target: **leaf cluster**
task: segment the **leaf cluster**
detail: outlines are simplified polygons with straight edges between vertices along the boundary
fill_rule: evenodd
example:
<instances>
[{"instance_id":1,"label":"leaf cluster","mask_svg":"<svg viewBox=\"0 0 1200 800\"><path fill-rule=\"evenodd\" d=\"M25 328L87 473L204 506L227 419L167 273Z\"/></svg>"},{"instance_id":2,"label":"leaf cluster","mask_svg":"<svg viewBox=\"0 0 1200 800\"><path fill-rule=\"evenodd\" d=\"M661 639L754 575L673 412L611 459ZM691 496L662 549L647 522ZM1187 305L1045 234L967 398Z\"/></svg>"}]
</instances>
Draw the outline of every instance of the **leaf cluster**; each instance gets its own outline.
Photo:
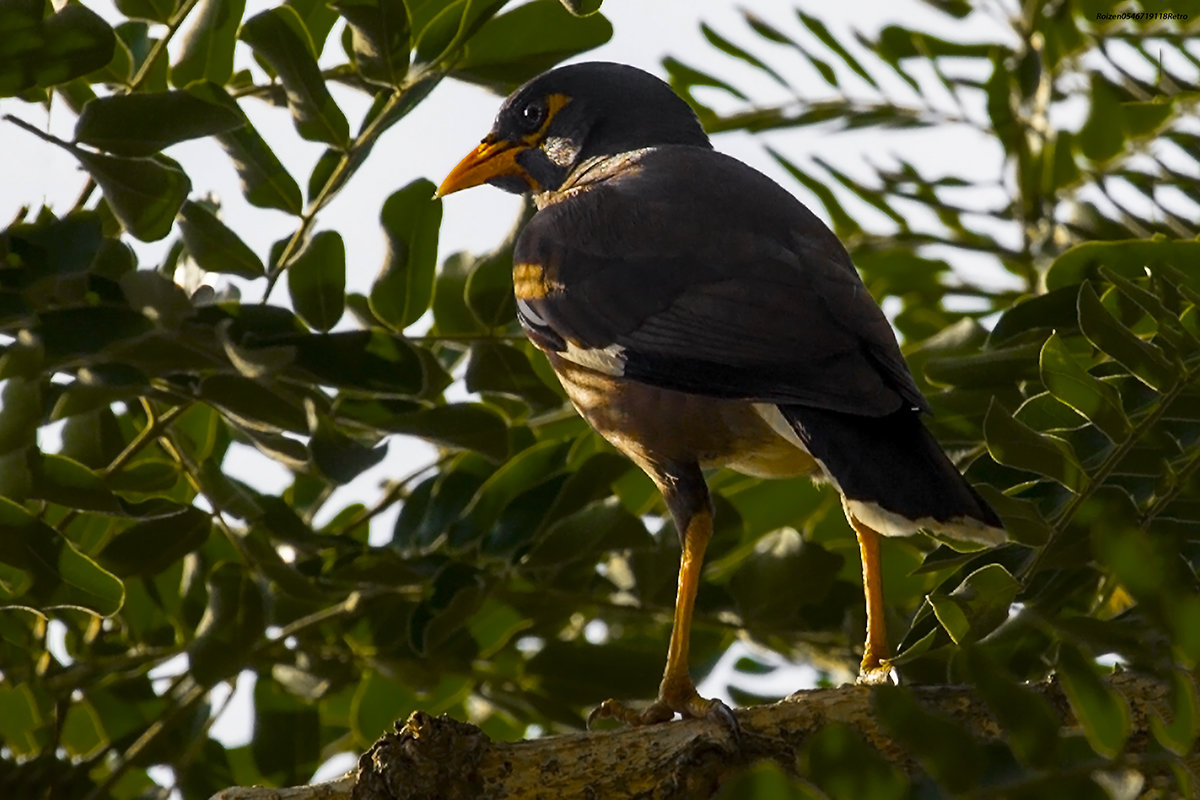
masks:
<instances>
[{"instance_id":1,"label":"leaf cluster","mask_svg":"<svg viewBox=\"0 0 1200 800\"><path fill-rule=\"evenodd\" d=\"M0 58L0 91L33 103L64 103L79 115L71 142L31 131L75 156L90 178L76 208L25 212L0 234L0 466L0 793L122 798L154 791L148 768L165 763L185 796L205 796L227 785L303 783L330 754L359 751L413 709L471 719L497 739L572 728L603 698L654 695L674 596L679 549L653 485L577 419L545 362L520 335L510 288L512 239L490 253L436 257L442 210L427 179L398 189L377 212L389 250L369 293L347 293L345 245L338 231L319 228L320 212L372 158L372 145L448 76L502 90L610 36L605 18L540 0L505 11L502 0L294 0L248 17L240 0L121 0L115 27L73 5L49 16L40 3L3 7L0 42L29 42L23 56ZM781 23L746 15L747 45L705 26L712 47L795 95L782 105L757 105L730 81L669 59L663 66L712 132L772 133L772 156L823 207L876 297L889 308L934 414L929 423L1003 517L1014 542L989 552L962 552L927 537L885 541L885 582L900 674L910 683L968 682L984 698L1009 742L986 747L897 688L876 695L879 721L923 769L916 780L899 775L845 730L818 731L796 767L804 796L1100 796L1105 775L1132 772L1186 794L1195 780L1185 767L1200 725L1193 677L1200 651L1196 566L1200 553L1200 287L1193 173L1200 151L1185 118L1196 102L1195 19L1143 28L1095 22L1096 3L1028 4L996 41L956 42L903 26L844 37L807 12ZM804 480L765 482L725 472L712 475L718 521L694 620L693 669L701 674L741 636L840 674L853 662L863 623L856 549L835 495ZM1001 152L994 181L936 173L903 158L868 167L793 157L777 134L814 125L889 132L969 127ZM246 201L292 220L292 234L259 253L163 150L196 137L216 140L239 172ZM1140 726L1101 679L1112 657L1170 682L1169 715ZM348 502L334 492L415 436L438 447L437 462L390 481L375 503ZM257 101L288 108L299 135L326 148L305 182L245 113ZM229 747L210 735L227 690L253 680L254 732L249 744ZM277 495L233 476L231 453L252 446L287 469L288 486ZM1022 683L1058 674L1085 735L1066 734ZM731 797L792 790L791 778L758 771ZM369 94L372 106L352 127L331 84ZM951 265L983 256L1005 276L1001 289ZM236 285L287 292L287 302L243 303ZM854 98L801 95L805 71ZM129 239L165 242L162 262L141 262ZM1081 99L1090 110L1078 129L1060 123L1061 110ZM929 3L952 20L972 12L969 3ZM701 103L714 90L740 106L719 112ZM1128 755L1137 737L1155 739L1148 757ZM1138 59L1162 65L1149 82ZM766 669L748 658L741 675Z\"/></svg>"}]
</instances>

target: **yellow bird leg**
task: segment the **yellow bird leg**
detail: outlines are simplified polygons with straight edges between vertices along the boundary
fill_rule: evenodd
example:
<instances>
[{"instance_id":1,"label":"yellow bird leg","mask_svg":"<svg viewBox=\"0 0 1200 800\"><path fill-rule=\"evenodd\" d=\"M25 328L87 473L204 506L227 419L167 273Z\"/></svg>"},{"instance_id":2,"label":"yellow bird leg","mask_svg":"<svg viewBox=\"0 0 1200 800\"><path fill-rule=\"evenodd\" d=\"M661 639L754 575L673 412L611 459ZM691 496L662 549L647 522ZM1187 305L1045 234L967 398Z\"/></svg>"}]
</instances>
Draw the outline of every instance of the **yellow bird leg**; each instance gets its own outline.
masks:
<instances>
[{"instance_id":1,"label":"yellow bird leg","mask_svg":"<svg viewBox=\"0 0 1200 800\"><path fill-rule=\"evenodd\" d=\"M674 615L667 660L657 699L642 711L636 711L615 700L604 701L588 718L589 726L596 718L614 718L628 725L645 725L669 720L677 713L686 718L709 718L717 720L737 736L738 725L729 708L719 700L705 699L698 694L689 671L689 646L694 607L706 549L712 535L713 525L712 511L698 466L692 465L680 479L663 474L655 475L680 532L682 550Z\"/></svg>"},{"instance_id":2,"label":"yellow bird leg","mask_svg":"<svg viewBox=\"0 0 1200 800\"><path fill-rule=\"evenodd\" d=\"M880 534L860 521L848 512L847 518L857 537L860 551L866 612L866 637L860 670L859 683L883 683L889 680L891 669L886 662L890 654L886 629L879 544Z\"/></svg>"}]
</instances>

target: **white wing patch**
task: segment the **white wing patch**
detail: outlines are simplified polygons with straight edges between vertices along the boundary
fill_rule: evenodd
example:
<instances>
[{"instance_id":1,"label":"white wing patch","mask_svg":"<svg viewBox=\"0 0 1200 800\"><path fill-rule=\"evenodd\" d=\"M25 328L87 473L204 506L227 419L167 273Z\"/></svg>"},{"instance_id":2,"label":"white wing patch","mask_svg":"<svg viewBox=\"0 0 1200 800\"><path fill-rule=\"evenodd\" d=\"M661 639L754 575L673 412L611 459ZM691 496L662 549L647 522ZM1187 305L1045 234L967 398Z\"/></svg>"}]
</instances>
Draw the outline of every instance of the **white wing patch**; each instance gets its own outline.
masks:
<instances>
[{"instance_id":1,"label":"white wing patch","mask_svg":"<svg viewBox=\"0 0 1200 800\"><path fill-rule=\"evenodd\" d=\"M578 365L610 376L619 377L624 375L626 362L624 356L625 348L615 343L604 348L584 348L568 341L566 350L558 353L560 357Z\"/></svg>"},{"instance_id":2,"label":"white wing patch","mask_svg":"<svg viewBox=\"0 0 1200 800\"><path fill-rule=\"evenodd\" d=\"M987 546L997 546L1009 540L1005 531L973 518L962 516L941 522L930 517L913 520L890 511L873 502L842 498L846 512L884 536L908 536L925 529L936 535L957 541L974 543Z\"/></svg>"}]
</instances>

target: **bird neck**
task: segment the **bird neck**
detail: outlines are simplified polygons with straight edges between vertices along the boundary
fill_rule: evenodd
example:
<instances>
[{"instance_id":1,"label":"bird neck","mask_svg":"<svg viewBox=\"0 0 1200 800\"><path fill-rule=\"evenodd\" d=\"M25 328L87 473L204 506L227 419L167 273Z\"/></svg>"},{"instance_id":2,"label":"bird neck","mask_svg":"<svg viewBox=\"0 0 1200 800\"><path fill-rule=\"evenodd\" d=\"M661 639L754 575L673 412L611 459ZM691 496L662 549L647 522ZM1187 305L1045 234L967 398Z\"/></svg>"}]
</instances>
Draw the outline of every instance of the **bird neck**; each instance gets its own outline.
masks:
<instances>
[{"instance_id":1,"label":"bird neck","mask_svg":"<svg viewBox=\"0 0 1200 800\"><path fill-rule=\"evenodd\" d=\"M626 177L638 169L637 162L647 153L655 149L653 146L619 153L594 156L583 160L575 166L561 185L555 189L539 192L533 195L536 206L540 209L566 199L574 195L588 190L597 184L617 175Z\"/></svg>"}]
</instances>

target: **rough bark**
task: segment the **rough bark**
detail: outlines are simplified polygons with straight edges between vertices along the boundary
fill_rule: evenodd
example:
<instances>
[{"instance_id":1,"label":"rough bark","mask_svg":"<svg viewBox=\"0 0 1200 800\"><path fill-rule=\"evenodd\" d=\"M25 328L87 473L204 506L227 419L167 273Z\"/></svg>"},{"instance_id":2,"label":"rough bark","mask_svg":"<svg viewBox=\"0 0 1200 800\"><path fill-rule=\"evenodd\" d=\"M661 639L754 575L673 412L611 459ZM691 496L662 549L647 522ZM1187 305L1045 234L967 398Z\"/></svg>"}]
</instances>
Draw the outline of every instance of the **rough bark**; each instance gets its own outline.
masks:
<instances>
[{"instance_id":1,"label":"rough bark","mask_svg":"<svg viewBox=\"0 0 1200 800\"><path fill-rule=\"evenodd\" d=\"M870 686L848 686L799 692L773 705L736 709L740 735L711 720L688 720L639 728L572 734L512 742L493 742L474 725L417 711L360 757L358 770L332 783L282 790L231 788L216 795L212 800L512 800L561 800L573 798L664 800L712 797L725 780L747 765L767 758L794 772L797 754L809 736L833 721L856 728L886 759L911 776L920 773L921 766L900 742L887 737L873 715ZM1154 715L1170 720L1167 685L1153 678L1119 672L1108 682L1129 704L1133 726L1125 754L1135 757L1156 746L1149 722ZM984 742L1004 736L984 704L965 686L923 686L912 688L919 702L928 710L949 716ZM1058 683L1051 681L1031 687L1049 701L1067 731L1079 726ZM1194 750L1183 762L1192 775L1200 775L1200 755Z\"/></svg>"}]
</instances>

